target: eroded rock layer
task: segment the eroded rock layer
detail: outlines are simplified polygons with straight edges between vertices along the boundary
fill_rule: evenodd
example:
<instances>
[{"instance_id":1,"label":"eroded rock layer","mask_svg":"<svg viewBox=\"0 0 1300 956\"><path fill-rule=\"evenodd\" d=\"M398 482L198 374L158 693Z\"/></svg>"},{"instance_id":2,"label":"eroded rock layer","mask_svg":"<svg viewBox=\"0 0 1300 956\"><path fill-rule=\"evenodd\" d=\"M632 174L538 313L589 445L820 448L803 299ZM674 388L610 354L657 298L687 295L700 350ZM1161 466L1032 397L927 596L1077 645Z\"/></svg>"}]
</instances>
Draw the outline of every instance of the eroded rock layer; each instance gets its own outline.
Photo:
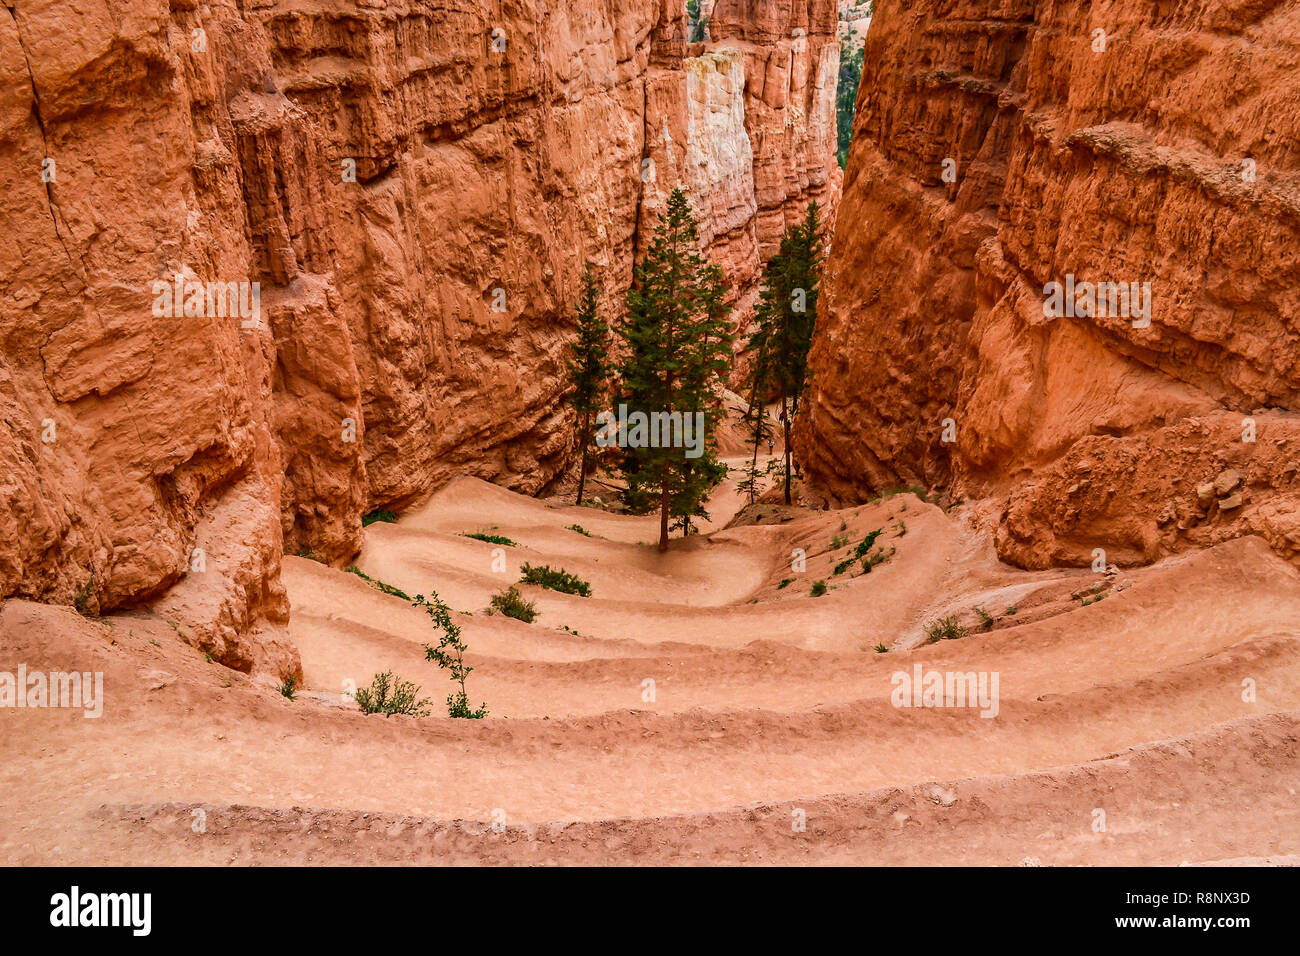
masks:
<instances>
[{"instance_id":1,"label":"eroded rock layer","mask_svg":"<svg viewBox=\"0 0 1300 956\"><path fill-rule=\"evenodd\" d=\"M965 0L953 3L880 1L869 34L852 146L823 300L825 313L812 356L811 394L796 446L825 499L858 500L898 485L923 484L956 498L1004 497L997 541L1002 558L1029 567L1092 562L1097 548L1112 562L1146 562L1181 548L1255 532L1290 559L1300 554L1300 4L1288 0L1173 4ZM1089 304L1086 287L1075 286L1076 307L1052 308L1050 283L1149 284L1149 313L1117 296Z\"/></svg>"},{"instance_id":2,"label":"eroded rock layer","mask_svg":"<svg viewBox=\"0 0 1300 956\"><path fill-rule=\"evenodd\" d=\"M753 287L761 253L813 197L834 204L833 0L774 5L718 2L716 38L687 45L683 4L662 0L532 0L438 4L416 0L132 0L65 5L54 0L7 0L0 24L0 446L0 594L77 604L89 613L151 601L220 661L295 670L295 654L275 637L289 610L278 576L282 550L341 562L357 551L363 512L412 503L460 472L536 493L569 464L571 424L560 402L572 303L584 260L599 268L613 310L658 204L678 182L691 189L711 256L723 264L741 296Z\"/></svg>"}]
</instances>

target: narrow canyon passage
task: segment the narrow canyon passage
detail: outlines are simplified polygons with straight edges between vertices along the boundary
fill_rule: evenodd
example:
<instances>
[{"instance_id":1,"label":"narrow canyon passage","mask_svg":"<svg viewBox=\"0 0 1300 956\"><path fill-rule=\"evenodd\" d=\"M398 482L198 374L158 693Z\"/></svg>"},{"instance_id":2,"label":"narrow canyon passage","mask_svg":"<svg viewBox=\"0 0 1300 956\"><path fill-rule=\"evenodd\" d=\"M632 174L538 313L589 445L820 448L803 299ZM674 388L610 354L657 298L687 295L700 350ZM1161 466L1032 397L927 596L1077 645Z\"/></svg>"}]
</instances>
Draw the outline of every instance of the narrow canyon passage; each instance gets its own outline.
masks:
<instances>
[{"instance_id":1,"label":"narrow canyon passage","mask_svg":"<svg viewBox=\"0 0 1300 956\"><path fill-rule=\"evenodd\" d=\"M662 864L1059 865L1300 864L1300 1L871 0L219 0L9 0L0 21L0 699L0 864ZM586 472L589 420L639 398L652 416L723 414L717 446L726 471L695 534L660 536L661 514L635 515L652 493L687 516L714 463L707 440L667 465L623 433ZM438 593L467 645L467 699L486 719L449 719L449 672L425 654L440 635L413 597ZM425 716L366 714L355 696L385 672L418 686ZM27 676L103 677L94 709L26 699ZM525 583L525 566L560 570L590 585L589 596ZM599 386L583 405L581 345L598 324ZM531 622L492 611L512 584L537 613ZM748 402L767 406L776 444L753 438ZM751 446L767 483L755 503L743 488ZM772 487L789 442L794 494Z\"/></svg>"},{"instance_id":2,"label":"narrow canyon passage","mask_svg":"<svg viewBox=\"0 0 1300 956\"><path fill-rule=\"evenodd\" d=\"M934 862L930 854L956 854L944 862L1173 863L1293 855L1300 817L1292 772L1300 703L1300 579L1258 540L1240 540L1115 577L1099 590L1090 571L1020 572L998 564L979 508L940 509L907 492L839 512L757 505L727 528L740 504L732 477L713 498L712 526L661 556L652 545L656 521L524 497L473 478L458 479L396 524L371 524L357 565L372 579L413 594L436 588L464 622L471 699L491 709L487 721L362 716L341 693L390 668L438 702L449 682L421 651L435 636L424 613L351 573L290 556L283 569L307 686L293 702L155 636L170 629L150 615L116 615L94 624L66 609L8 601L2 623L30 635L35 621L53 638L26 649L36 661L83 654L101 660L116 703L93 725L76 715L37 735L22 732L24 711L3 743L4 858L35 863L52 841L57 862L525 861L539 857L577 862L730 861ZM916 669L998 674L995 720L970 709L894 706L895 674ZM523 586L540 613L532 624L484 612L490 595L517 577L521 563L560 565L591 583L590 598ZM993 629L925 645L924 622L979 606L996 612ZM866 533L879 529L894 554L868 574L834 573L834 567ZM483 531L513 540L493 571L494 545L464 535ZM1230 799L1211 779L1227 771L1236 780ZM793 549L807 552L806 572L790 573ZM1111 822L1105 834L1089 828L1099 808ZM1263 815L1277 823L1265 834L1247 822ZM1240 693L1247 677L1260 688L1251 704ZM51 798L65 808L55 822L42 809Z\"/></svg>"}]
</instances>

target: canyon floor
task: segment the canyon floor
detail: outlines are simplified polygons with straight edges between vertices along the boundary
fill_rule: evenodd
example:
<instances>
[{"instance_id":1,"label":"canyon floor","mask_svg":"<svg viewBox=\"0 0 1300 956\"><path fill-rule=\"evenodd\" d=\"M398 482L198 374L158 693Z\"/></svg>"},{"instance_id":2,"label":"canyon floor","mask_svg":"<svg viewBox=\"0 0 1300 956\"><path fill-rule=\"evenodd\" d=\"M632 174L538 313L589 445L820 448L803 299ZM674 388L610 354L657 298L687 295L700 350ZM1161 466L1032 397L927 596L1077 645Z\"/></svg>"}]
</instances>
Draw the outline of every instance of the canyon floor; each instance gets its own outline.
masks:
<instances>
[{"instance_id":1,"label":"canyon floor","mask_svg":"<svg viewBox=\"0 0 1300 956\"><path fill-rule=\"evenodd\" d=\"M165 620L145 610L90 621L69 609L10 599L0 609L2 666L104 671L106 706L98 720L67 710L6 709L0 713L0 861L19 864L736 863L1066 865L1296 862L1300 843L1300 574L1251 537L1135 570L1024 572L999 563L992 552L990 506L972 502L946 512L906 492L842 512L743 504L732 479L715 495L705 532L655 551L657 520L527 498L471 478L459 478L395 524L371 524L357 565L372 578L413 594L436 590L462 616L472 705L488 705L487 720L448 720L441 701L453 686L422 651L436 636L426 615L354 574L291 556L283 564L306 685L294 701L280 696L271 675L250 677L207 661ZM969 708L902 708L891 705L892 674L925 669L999 674L997 716ZM524 561L561 566L591 582L591 598L522 587L541 613L533 624L484 613L491 595L515 580ZM431 718L364 716L341 693L390 668L435 701ZM891 557L866 574L832 570L872 530ZM926 623L952 613L972 627L967 637L924 644ZM494 545L463 536L476 530L509 537L504 571L493 570ZM806 550L807 571L791 573L793 549ZM974 607L995 618L984 631Z\"/></svg>"}]
</instances>

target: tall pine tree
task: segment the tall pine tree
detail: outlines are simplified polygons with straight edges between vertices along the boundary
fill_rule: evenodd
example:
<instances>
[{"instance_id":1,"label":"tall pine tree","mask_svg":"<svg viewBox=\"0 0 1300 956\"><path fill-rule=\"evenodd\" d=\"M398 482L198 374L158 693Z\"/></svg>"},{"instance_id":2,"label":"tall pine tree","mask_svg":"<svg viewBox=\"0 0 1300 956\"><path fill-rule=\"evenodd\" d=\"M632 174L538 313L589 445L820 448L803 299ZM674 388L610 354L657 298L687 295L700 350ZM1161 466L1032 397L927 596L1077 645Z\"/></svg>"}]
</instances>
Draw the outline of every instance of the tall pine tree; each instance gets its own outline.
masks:
<instances>
[{"instance_id":1,"label":"tall pine tree","mask_svg":"<svg viewBox=\"0 0 1300 956\"><path fill-rule=\"evenodd\" d=\"M665 211L660 215L645 260L635 269L633 284L626 297L626 313L619 329L624 346L621 370L623 401L630 417L638 412L648 416L677 415L683 420L700 412L704 424L699 457L687 457L687 449L662 442L660 448L630 441L623 444L622 471L627 481L626 501L631 511L646 513L658 508L660 515L659 551L667 551L670 522L689 532L691 518L708 516L703 507L710 491L726 476L726 466L717 460L715 429L722 410L721 388L732 345L727 319L726 288L720 268L707 264L700 254L697 225L684 192L679 187L671 193Z\"/></svg>"},{"instance_id":2,"label":"tall pine tree","mask_svg":"<svg viewBox=\"0 0 1300 956\"><path fill-rule=\"evenodd\" d=\"M566 399L576 412L576 437L581 455L580 475L576 504L581 505L590 464L595 431L594 417L601 411L609 393L610 361L610 327L599 317L599 287L592 266L587 262L577 310L577 335L567 367L572 388Z\"/></svg>"},{"instance_id":3,"label":"tall pine tree","mask_svg":"<svg viewBox=\"0 0 1300 956\"><path fill-rule=\"evenodd\" d=\"M788 228L782 238L778 252L765 266L755 318L755 330L747 346L758 355L751 384L751 396L760 403L767 394L775 393L780 402L784 444L784 502L791 505L791 431L807 377L807 362L815 327L820 273L824 250L818 204L811 202L803 221ZM756 432L755 445L760 440Z\"/></svg>"}]
</instances>

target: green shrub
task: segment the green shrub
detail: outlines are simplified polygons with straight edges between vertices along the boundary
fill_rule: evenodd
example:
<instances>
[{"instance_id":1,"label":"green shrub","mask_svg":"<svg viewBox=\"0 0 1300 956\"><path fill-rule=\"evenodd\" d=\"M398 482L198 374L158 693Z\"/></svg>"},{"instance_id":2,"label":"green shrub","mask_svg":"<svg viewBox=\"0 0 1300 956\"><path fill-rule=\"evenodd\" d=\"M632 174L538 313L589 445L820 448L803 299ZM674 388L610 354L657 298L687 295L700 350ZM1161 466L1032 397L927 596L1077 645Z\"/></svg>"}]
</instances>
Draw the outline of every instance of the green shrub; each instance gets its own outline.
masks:
<instances>
[{"instance_id":1,"label":"green shrub","mask_svg":"<svg viewBox=\"0 0 1300 956\"><path fill-rule=\"evenodd\" d=\"M889 649L887 646L882 643L878 643L874 649L877 653L887 653Z\"/></svg>"},{"instance_id":2,"label":"green shrub","mask_svg":"<svg viewBox=\"0 0 1300 956\"><path fill-rule=\"evenodd\" d=\"M994 617L982 606L977 606L973 609L980 621L982 630L986 632L993 628L995 621Z\"/></svg>"},{"instance_id":3,"label":"green shrub","mask_svg":"<svg viewBox=\"0 0 1300 956\"><path fill-rule=\"evenodd\" d=\"M825 580L819 580L812 583L810 595L814 597L819 597L827 593L827 586Z\"/></svg>"},{"instance_id":4,"label":"green shrub","mask_svg":"<svg viewBox=\"0 0 1300 956\"><path fill-rule=\"evenodd\" d=\"M73 604L76 611L83 616L90 616L91 602L94 595L94 576L92 574L85 585L76 592Z\"/></svg>"},{"instance_id":5,"label":"green shrub","mask_svg":"<svg viewBox=\"0 0 1300 956\"><path fill-rule=\"evenodd\" d=\"M783 589L789 585L795 580L790 578L786 578L781 580L777 586L778 589Z\"/></svg>"},{"instance_id":6,"label":"green shrub","mask_svg":"<svg viewBox=\"0 0 1300 956\"><path fill-rule=\"evenodd\" d=\"M1018 611L1018 606L1008 606L1006 609L1006 614L1011 615L1015 615Z\"/></svg>"},{"instance_id":7,"label":"green shrub","mask_svg":"<svg viewBox=\"0 0 1300 956\"><path fill-rule=\"evenodd\" d=\"M882 532L883 529L876 529L866 535L862 541L855 547L853 554L854 559L861 559L868 553L871 547Z\"/></svg>"},{"instance_id":8,"label":"green shrub","mask_svg":"<svg viewBox=\"0 0 1300 956\"><path fill-rule=\"evenodd\" d=\"M840 549L848 544L848 536L837 534L832 538L829 546L832 551Z\"/></svg>"},{"instance_id":9,"label":"green shrub","mask_svg":"<svg viewBox=\"0 0 1300 956\"><path fill-rule=\"evenodd\" d=\"M565 526L567 530L571 530L588 537L591 537L591 534L581 526L576 524Z\"/></svg>"},{"instance_id":10,"label":"green shrub","mask_svg":"<svg viewBox=\"0 0 1300 956\"><path fill-rule=\"evenodd\" d=\"M284 676L279 687L280 694L291 701L296 700L297 677L291 674Z\"/></svg>"},{"instance_id":11,"label":"green shrub","mask_svg":"<svg viewBox=\"0 0 1300 956\"><path fill-rule=\"evenodd\" d=\"M537 614L535 604L524 599L516 587L512 585L491 597L490 604L490 611L495 611L507 616L530 624L535 619Z\"/></svg>"},{"instance_id":12,"label":"green shrub","mask_svg":"<svg viewBox=\"0 0 1300 956\"><path fill-rule=\"evenodd\" d=\"M833 570L833 575L838 575L843 573L849 569L854 564L856 559L851 556L835 566Z\"/></svg>"},{"instance_id":13,"label":"green shrub","mask_svg":"<svg viewBox=\"0 0 1300 956\"><path fill-rule=\"evenodd\" d=\"M521 569L520 583L531 584L565 593L588 597L592 594L589 583L561 569L552 569L549 565L533 566L525 562Z\"/></svg>"},{"instance_id":14,"label":"green shrub","mask_svg":"<svg viewBox=\"0 0 1300 956\"><path fill-rule=\"evenodd\" d=\"M368 688L361 688L356 691L355 700L362 712L368 714L380 713L390 717L395 714L419 717L430 716L429 706L431 702L428 698L420 699L416 696L421 688L411 682L400 680L390 670L382 674L376 674Z\"/></svg>"},{"instance_id":15,"label":"green shrub","mask_svg":"<svg viewBox=\"0 0 1300 956\"><path fill-rule=\"evenodd\" d=\"M516 546L516 542L505 536L479 532L462 533L462 536L493 544L509 546Z\"/></svg>"},{"instance_id":16,"label":"green shrub","mask_svg":"<svg viewBox=\"0 0 1300 956\"><path fill-rule=\"evenodd\" d=\"M959 623L955 615L951 615L933 621L926 625L926 644L932 644L944 639L960 639L968 635L969 629Z\"/></svg>"},{"instance_id":17,"label":"green shrub","mask_svg":"<svg viewBox=\"0 0 1300 956\"><path fill-rule=\"evenodd\" d=\"M892 557L896 550L892 546L889 551L885 552L883 548L878 548L872 553L862 559L862 573L869 573L877 566Z\"/></svg>"},{"instance_id":18,"label":"green shrub","mask_svg":"<svg viewBox=\"0 0 1300 956\"><path fill-rule=\"evenodd\" d=\"M398 517L394 511L383 509L379 509L363 515L362 520L363 528L377 522L392 523L396 522Z\"/></svg>"},{"instance_id":19,"label":"green shrub","mask_svg":"<svg viewBox=\"0 0 1300 956\"><path fill-rule=\"evenodd\" d=\"M404 591L379 580L370 577L355 565L351 565L345 571L352 573L361 578L373 587L382 592L409 602L411 599Z\"/></svg>"}]
</instances>

